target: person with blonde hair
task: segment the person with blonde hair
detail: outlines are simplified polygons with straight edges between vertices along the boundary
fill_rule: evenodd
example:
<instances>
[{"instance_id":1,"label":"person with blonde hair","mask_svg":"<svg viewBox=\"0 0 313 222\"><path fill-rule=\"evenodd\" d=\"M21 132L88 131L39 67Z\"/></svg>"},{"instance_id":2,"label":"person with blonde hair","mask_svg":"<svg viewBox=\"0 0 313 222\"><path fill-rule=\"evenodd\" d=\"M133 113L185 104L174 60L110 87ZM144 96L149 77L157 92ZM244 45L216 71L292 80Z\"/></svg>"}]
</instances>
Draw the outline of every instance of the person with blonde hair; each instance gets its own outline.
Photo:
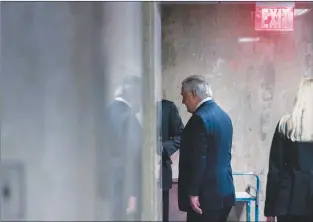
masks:
<instances>
[{"instance_id":1,"label":"person with blonde hair","mask_svg":"<svg viewBox=\"0 0 313 222\"><path fill-rule=\"evenodd\" d=\"M300 221L305 222L313 222L313 78L306 78L299 85L294 106L292 113L282 117L277 126L274 134L270 152L269 163L269 169L267 177L266 196L264 213L268 221L275 221L276 216L278 222Z\"/></svg>"}]
</instances>

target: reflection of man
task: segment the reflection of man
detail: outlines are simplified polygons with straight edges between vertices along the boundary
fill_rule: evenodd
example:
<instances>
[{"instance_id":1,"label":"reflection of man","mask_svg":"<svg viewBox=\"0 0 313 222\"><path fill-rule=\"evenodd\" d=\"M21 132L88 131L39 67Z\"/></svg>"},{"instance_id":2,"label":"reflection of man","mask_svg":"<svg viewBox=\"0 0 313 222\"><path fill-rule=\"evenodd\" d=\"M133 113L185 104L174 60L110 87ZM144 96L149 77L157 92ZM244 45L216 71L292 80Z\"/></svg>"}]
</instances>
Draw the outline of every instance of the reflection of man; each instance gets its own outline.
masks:
<instances>
[{"instance_id":1,"label":"reflection of man","mask_svg":"<svg viewBox=\"0 0 313 222\"><path fill-rule=\"evenodd\" d=\"M179 207L181 211L187 212L187 222L193 222L209 221L212 222L225 222L235 201L235 193L232 175L231 160L231 153L233 129L231 120L227 114L212 100L212 93L211 88L205 79L200 76L191 76L182 81L182 87L181 94L183 98L182 102L186 105L188 112L193 114L184 129L181 140L179 167L178 194Z\"/></svg>"},{"instance_id":2,"label":"reflection of man","mask_svg":"<svg viewBox=\"0 0 313 222\"><path fill-rule=\"evenodd\" d=\"M133 76L127 76L123 82L116 96L116 99L107 108L105 112L105 136L105 146L109 153L109 160L106 164L110 175L106 184L110 184L111 188L109 190L110 196L109 201L112 208L112 220L125 220L130 218L138 220L140 194L141 176L141 159L140 155L141 151L141 127L137 118L136 119L136 114L139 110L141 99L140 86L140 81L139 77Z\"/></svg>"},{"instance_id":3,"label":"reflection of man","mask_svg":"<svg viewBox=\"0 0 313 222\"><path fill-rule=\"evenodd\" d=\"M172 162L170 157L179 149L180 141L180 137L183 130L183 124L180 116L178 112L177 108L174 103L167 100L162 100L162 135L162 144L163 148L162 157L162 187L163 191L162 195L163 201L163 221L165 222L169 221L169 191L172 187L172 168L171 166Z\"/></svg>"}]
</instances>

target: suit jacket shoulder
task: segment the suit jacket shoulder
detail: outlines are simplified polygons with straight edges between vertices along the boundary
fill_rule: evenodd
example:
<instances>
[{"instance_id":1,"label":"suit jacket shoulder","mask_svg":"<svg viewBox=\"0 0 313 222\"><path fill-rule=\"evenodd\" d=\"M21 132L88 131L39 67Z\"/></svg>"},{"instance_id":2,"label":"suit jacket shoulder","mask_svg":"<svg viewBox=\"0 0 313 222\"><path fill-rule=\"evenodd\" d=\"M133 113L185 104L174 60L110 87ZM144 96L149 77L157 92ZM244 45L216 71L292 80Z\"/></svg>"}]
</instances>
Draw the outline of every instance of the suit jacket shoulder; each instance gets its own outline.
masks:
<instances>
[{"instance_id":1,"label":"suit jacket shoulder","mask_svg":"<svg viewBox=\"0 0 313 222\"><path fill-rule=\"evenodd\" d=\"M162 102L162 106L167 107L171 107L175 106L174 102L167 100L163 99Z\"/></svg>"},{"instance_id":2,"label":"suit jacket shoulder","mask_svg":"<svg viewBox=\"0 0 313 222\"><path fill-rule=\"evenodd\" d=\"M219 114L218 110L218 107L214 101L208 101L199 107L198 109L193 115L191 119L191 121L197 125L201 124L206 127L207 132L211 131L210 128L214 127L214 124L211 124L215 122L216 115Z\"/></svg>"},{"instance_id":3,"label":"suit jacket shoulder","mask_svg":"<svg viewBox=\"0 0 313 222\"><path fill-rule=\"evenodd\" d=\"M195 114L203 119L205 122L209 120L215 122L219 122L221 121L225 123L227 122L231 124L232 126L232 122L228 114L217 104L212 100L205 103L197 110Z\"/></svg>"}]
</instances>

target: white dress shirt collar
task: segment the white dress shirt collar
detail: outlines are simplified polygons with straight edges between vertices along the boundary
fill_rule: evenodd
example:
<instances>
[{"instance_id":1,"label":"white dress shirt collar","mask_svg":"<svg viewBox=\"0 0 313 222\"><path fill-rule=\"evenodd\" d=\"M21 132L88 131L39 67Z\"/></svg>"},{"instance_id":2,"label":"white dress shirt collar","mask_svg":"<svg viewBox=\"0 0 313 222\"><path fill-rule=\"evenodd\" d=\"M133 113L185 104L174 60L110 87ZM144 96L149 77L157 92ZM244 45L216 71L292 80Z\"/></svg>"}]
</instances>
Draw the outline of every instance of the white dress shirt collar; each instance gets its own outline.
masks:
<instances>
[{"instance_id":1,"label":"white dress shirt collar","mask_svg":"<svg viewBox=\"0 0 313 222\"><path fill-rule=\"evenodd\" d=\"M210 97L208 97L204 99L196 106L196 110L204 103L213 99Z\"/></svg>"},{"instance_id":2,"label":"white dress shirt collar","mask_svg":"<svg viewBox=\"0 0 313 222\"><path fill-rule=\"evenodd\" d=\"M114 100L119 101L120 101L124 103L130 107L131 108L132 108L129 102L124 99L120 97L118 97Z\"/></svg>"}]
</instances>

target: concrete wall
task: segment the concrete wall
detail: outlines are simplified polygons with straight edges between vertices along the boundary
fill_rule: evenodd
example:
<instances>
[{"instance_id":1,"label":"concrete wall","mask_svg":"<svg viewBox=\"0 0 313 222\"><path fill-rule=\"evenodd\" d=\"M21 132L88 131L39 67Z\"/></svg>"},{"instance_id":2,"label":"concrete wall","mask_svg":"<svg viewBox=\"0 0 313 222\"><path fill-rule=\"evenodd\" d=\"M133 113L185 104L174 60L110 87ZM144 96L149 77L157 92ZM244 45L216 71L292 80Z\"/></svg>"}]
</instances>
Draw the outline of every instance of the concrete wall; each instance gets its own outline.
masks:
<instances>
[{"instance_id":1,"label":"concrete wall","mask_svg":"<svg viewBox=\"0 0 313 222\"><path fill-rule=\"evenodd\" d=\"M16 164L22 165L25 173L21 182L23 201L19 205L19 215L2 212L2 219L41 220L86 220L95 219L96 190L95 169L95 153L94 122L93 71L102 73L95 61L93 56L97 53L97 47L100 43L94 18L97 14L92 4L86 4L41 2L31 3L17 3L1 3L1 64L1 163Z\"/></svg>"},{"instance_id":2,"label":"concrete wall","mask_svg":"<svg viewBox=\"0 0 313 222\"><path fill-rule=\"evenodd\" d=\"M67 2L1 2L1 79L0 83L1 121L1 197L1 220L19 220L82 221L105 220L109 218L110 206L103 192L111 178L100 177L107 155L102 155L104 147L103 135L104 111L105 103L113 98L114 92L125 76L131 74L142 75L142 68L146 71L143 79L154 87L160 86L155 82L160 76L160 25L160 16L155 3L146 3L144 8L140 2L115 3ZM142 166L149 170L144 172L144 198L149 202L142 211L145 220L151 220L157 216L156 189L155 176L150 172L156 169L150 160L156 155L153 148L145 150L150 159L142 159ZM149 126L155 130L146 130L144 134L145 142L154 148L155 142L156 119L154 99L145 104L143 119L144 124L149 120ZM148 85L144 87L145 99L156 98L157 88L153 91ZM149 64L143 67L143 49ZM150 9L145 11L145 23L142 22L142 11L146 9ZM8 187L10 194L2 195ZM153 58L156 53L159 58Z\"/></svg>"},{"instance_id":3,"label":"concrete wall","mask_svg":"<svg viewBox=\"0 0 313 222\"><path fill-rule=\"evenodd\" d=\"M313 11L302 16L295 18L294 31L286 34L258 33L254 31L253 4L224 4L180 5L166 5L162 8L163 72L162 76L164 95L167 99L172 100L177 104L184 122L186 123L190 116L181 102L180 89L180 84L183 79L192 74L202 74L212 83L214 98L231 117L234 125L233 158L232 164L234 171L254 171L261 176L260 214L262 217L270 145L274 129L280 117L291 109L297 85L300 79L306 76L313 76ZM243 37L260 37L259 42L239 43L238 39ZM249 180L237 180L238 191L244 190L247 184L253 182ZM174 176L177 176L177 155Z\"/></svg>"}]
</instances>

